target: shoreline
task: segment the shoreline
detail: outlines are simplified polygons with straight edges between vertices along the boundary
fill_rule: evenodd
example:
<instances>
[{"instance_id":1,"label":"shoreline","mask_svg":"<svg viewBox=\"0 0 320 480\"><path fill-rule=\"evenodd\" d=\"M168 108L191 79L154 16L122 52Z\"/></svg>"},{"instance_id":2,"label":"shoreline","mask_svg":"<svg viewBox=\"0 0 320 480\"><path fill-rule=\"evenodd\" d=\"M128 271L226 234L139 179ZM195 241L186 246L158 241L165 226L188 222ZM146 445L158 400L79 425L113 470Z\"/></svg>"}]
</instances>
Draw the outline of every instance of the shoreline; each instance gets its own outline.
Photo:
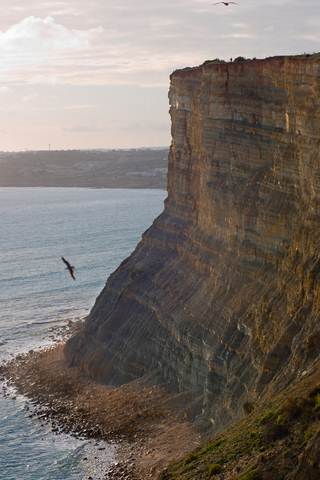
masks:
<instances>
[{"instance_id":1,"label":"shoreline","mask_svg":"<svg viewBox=\"0 0 320 480\"><path fill-rule=\"evenodd\" d=\"M160 473L168 464L181 458L186 454L200 445L201 435L187 419L175 394L170 393L160 386L152 385L142 378L116 388L97 383L86 377L77 369L68 367L64 357L64 341L50 347L20 355L0 365L0 377L7 379L8 383L16 388L17 392L27 397L33 404L33 414L42 422L49 423L55 433L67 433L79 438L98 441L103 441L116 446L116 461L110 466L106 466L105 479L129 480L157 479Z\"/></svg>"}]
</instances>

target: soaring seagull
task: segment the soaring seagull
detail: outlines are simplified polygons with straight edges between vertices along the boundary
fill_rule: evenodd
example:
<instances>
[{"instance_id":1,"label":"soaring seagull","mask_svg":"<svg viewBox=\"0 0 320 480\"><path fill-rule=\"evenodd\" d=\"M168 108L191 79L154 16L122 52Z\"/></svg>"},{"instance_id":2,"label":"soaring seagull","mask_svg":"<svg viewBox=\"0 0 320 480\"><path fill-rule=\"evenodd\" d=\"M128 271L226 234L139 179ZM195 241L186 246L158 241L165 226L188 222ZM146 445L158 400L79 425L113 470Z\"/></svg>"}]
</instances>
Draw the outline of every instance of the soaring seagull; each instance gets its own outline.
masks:
<instances>
[{"instance_id":1,"label":"soaring seagull","mask_svg":"<svg viewBox=\"0 0 320 480\"><path fill-rule=\"evenodd\" d=\"M71 276L73 279L74 280L76 279L74 274L75 268L75 267L70 264L64 257L61 257L62 260L65 264L67 268L66 268L69 272Z\"/></svg>"},{"instance_id":2,"label":"soaring seagull","mask_svg":"<svg viewBox=\"0 0 320 480\"><path fill-rule=\"evenodd\" d=\"M233 4L234 5L240 5L237 3L232 1L228 2L220 1L221 2L217 2L212 5L216 5L223 4L223 5L228 7L228 6Z\"/></svg>"}]
</instances>

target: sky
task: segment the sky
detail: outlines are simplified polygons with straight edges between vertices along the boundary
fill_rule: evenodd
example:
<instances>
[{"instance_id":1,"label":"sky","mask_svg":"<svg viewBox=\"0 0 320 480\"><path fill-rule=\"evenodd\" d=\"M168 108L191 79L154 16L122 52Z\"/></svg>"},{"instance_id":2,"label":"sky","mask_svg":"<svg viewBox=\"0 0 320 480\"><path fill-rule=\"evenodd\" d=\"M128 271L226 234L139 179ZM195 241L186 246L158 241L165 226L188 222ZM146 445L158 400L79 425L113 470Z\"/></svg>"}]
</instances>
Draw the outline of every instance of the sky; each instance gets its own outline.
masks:
<instances>
[{"instance_id":1,"label":"sky","mask_svg":"<svg viewBox=\"0 0 320 480\"><path fill-rule=\"evenodd\" d=\"M1 0L0 39L0 150L28 150L59 149L127 148L165 146L170 145L170 124L168 100L169 76L174 69L201 64L206 60L217 58L227 59L239 56L262 58L266 56L282 54L312 53L320 50L320 0L238 0L239 5L227 7L213 5L213 1L197 0Z\"/></svg>"}]
</instances>

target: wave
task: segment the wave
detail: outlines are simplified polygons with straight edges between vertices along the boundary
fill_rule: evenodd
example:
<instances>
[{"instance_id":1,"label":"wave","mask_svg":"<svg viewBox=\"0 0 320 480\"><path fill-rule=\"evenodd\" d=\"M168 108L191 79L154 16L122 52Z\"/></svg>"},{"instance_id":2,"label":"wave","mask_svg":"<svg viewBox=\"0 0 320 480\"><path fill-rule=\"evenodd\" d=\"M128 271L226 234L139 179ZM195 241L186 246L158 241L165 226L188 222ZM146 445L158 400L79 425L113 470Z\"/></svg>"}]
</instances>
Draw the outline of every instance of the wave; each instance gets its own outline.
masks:
<instances>
[{"instance_id":1,"label":"wave","mask_svg":"<svg viewBox=\"0 0 320 480\"><path fill-rule=\"evenodd\" d=\"M67 323L70 321L75 322L73 321L81 320L85 320L85 319L87 316L87 314L83 316L78 316L62 318L54 320L47 320L31 322L28 322L28 325L45 325L56 324Z\"/></svg>"}]
</instances>

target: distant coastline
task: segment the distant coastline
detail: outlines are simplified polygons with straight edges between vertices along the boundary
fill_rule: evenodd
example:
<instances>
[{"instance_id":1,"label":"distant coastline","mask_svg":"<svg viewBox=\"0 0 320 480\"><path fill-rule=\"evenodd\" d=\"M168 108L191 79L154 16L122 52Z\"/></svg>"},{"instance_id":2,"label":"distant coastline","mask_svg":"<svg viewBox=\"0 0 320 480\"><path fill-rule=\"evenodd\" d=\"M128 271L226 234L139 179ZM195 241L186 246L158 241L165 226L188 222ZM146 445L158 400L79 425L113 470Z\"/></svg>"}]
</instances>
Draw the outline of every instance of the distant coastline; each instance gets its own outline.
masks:
<instances>
[{"instance_id":1,"label":"distant coastline","mask_svg":"<svg viewBox=\"0 0 320 480\"><path fill-rule=\"evenodd\" d=\"M96 188L141 188L166 189L168 148L163 147L159 148L124 149L116 150L77 150L6 152L0 152L0 187L73 187Z\"/></svg>"}]
</instances>

